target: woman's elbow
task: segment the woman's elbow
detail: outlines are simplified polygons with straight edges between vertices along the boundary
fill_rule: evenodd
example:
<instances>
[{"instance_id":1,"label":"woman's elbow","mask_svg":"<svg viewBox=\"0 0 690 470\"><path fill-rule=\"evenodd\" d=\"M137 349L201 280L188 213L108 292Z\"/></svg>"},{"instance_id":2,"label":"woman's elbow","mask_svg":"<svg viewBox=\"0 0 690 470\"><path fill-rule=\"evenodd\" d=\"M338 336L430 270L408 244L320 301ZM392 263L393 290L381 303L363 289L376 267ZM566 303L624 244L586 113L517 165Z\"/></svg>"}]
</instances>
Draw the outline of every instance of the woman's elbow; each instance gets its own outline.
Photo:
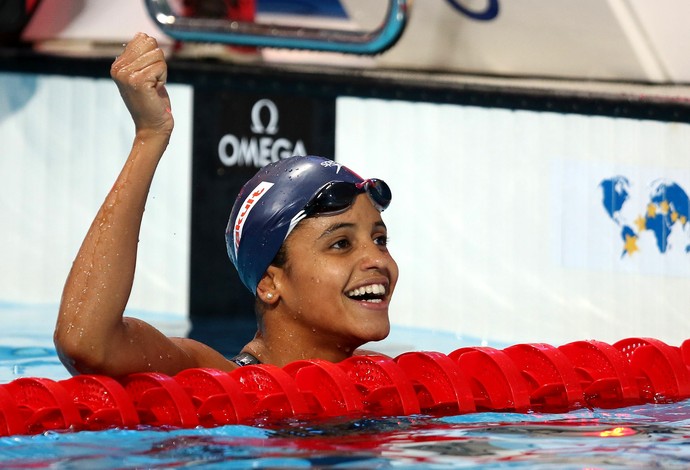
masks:
<instances>
[{"instance_id":1,"label":"woman's elbow","mask_svg":"<svg viewBox=\"0 0 690 470\"><path fill-rule=\"evenodd\" d=\"M107 356L103 347L88 339L82 334L63 331L58 328L55 331L53 338L56 351L59 358L68 371L74 375L88 373L104 373L107 363L106 358Z\"/></svg>"}]
</instances>

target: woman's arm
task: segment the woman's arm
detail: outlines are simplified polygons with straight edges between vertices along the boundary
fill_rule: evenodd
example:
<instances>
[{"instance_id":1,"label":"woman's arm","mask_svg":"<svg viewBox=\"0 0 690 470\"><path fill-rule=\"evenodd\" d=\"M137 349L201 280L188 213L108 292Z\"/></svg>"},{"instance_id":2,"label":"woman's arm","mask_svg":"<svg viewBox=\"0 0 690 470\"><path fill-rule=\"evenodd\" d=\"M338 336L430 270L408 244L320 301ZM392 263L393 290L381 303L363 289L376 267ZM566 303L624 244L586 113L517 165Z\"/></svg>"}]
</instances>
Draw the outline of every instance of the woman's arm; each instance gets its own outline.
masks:
<instances>
[{"instance_id":1,"label":"woman's arm","mask_svg":"<svg viewBox=\"0 0 690 470\"><path fill-rule=\"evenodd\" d=\"M80 248L64 287L54 338L57 351L63 363L73 373L98 373L116 376L142 371L156 371L173 374L185 368L201 366L227 368L229 363L220 354L201 344L187 339L171 339L141 320L123 317L134 279L138 239L147 196L157 165L167 146L173 127L170 101L165 88L167 66L162 52L154 39L141 33L136 35L112 65L111 74L135 123L136 133L131 151L116 181L99 210Z\"/></svg>"}]
</instances>

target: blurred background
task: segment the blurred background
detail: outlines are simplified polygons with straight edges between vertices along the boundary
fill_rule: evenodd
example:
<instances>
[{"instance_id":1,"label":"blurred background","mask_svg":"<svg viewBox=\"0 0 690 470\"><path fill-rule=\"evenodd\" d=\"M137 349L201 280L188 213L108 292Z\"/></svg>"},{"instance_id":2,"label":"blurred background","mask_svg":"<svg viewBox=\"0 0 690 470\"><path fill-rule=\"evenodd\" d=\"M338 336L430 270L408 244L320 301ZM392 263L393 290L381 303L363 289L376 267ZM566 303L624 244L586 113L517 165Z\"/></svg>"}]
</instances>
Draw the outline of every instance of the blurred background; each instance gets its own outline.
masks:
<instances>
[{"instance_id":1,"label":"blurred background","mask_svg":"<svg viewBox=\"0 0 690 470\"><path fill-rule=\"evenodd\" d=\"M677 84L687 82L690 77L690 62L684 49L690 34L683 23L690 13L690 4L677 0L646 1L642 0L584 0L579 2L531 0L429 0L406 3L407 19L404 31L390 49L375 57L335 57L324 54L306 54L302 51L274 49L255 51L263 60L325 63L366 66L379 68L535 78L549 77L579 80L606 80ZM174 40L157 28L144 1L110 2L106 0L36 0L14 1L4 0L2 8L6 11L25 5L24 26L19 34L23 40L39 46L97 52L100 47L119 45L138 31L145 31L157 37L162 44L174 44ZM259 24L297 25L333 30L373 31L383 23L389 4L388 0L185 0L170 1L166 3L178 14L207 19L249 19Z\"/></svg>"},{"instance_id":2,"label":"blurred background","mask_svg":"<svg viewBox=\"0 0 690 470\"><path fill-rule=\"evenodd\" d=\"M379 349L395 352L413 349L451 350L463 344L505 345L521 342L561 343L590 338L613 342L626 337L651 336L677 345L689 336L690 235L687 191L690 187L690 54L689 3L679 0L407 0L210 0L206 1L0 0L0 284L0 311L10 326L2 333L13 338L32 328L48 333L52 329L63 284L83 236L130 149L133 127L108 74L111 61L138 30L156 37L168 56L176 130L151 191L141 236L137 275L128 313L149 319L169 334L192 335L232 355L252 336L255 328L252 298L239 283L225 251L224 229L237 190L258 168L276 159L307 153L332 157L361 173L388 180L396 197L384 216L391 232L391 248L402 270L391 313L393 334Z\"/></svg>"}]
</instances>

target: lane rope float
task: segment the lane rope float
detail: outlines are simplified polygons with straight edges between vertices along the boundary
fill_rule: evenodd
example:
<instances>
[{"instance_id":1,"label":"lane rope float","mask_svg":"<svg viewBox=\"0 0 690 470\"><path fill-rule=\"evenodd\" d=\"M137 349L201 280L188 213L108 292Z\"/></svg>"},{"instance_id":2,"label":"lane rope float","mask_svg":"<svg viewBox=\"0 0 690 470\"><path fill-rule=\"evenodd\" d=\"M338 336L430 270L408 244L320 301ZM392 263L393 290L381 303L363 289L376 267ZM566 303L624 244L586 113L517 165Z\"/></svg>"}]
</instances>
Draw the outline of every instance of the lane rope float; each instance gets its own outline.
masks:
<instances>
[{"instance_id":1,"label":"lane rope float","mask_svg":"<svg viewBox=\"0 0 690 470\"><path fill-rule=\"evenodd\" d=\"M249 365L228 373L212 369L189 369L172 376L153 372L132 374L120 380L98 375L81 375L58 381L45 378L22 377L0 386L0 437L60 430L81 431L144 426L185 428L221 426L231 424L278 425L286 419L321 420L337 417L353 418L416 415L442 416L487 411L518 412L562 412L580 408L616 408L647 403L669 403L690 398L690 338L677 347L653 338L625 338L611 345L597 340L577 341L556 347L543 343L518 344L502 349L487 347L462 347L448 354L429 351L404 353L394 358L379 356L353 356L337 364L317 359L296 361L281 368L270 365Z\"/></svg>"}]
</instances>

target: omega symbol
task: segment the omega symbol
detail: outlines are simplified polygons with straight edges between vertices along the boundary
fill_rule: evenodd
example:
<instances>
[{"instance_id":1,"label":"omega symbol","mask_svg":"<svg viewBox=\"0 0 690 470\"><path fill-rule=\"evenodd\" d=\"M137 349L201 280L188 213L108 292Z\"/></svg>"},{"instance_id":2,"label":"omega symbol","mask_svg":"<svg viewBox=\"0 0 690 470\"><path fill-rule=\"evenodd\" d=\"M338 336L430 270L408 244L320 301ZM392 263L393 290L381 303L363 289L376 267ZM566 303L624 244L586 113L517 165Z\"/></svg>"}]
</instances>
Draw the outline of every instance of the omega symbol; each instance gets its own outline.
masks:
<instances>
[{"instance_id":1,"label":"omega symbol","mask_svg":"<svg viewBox=\"0 0 690 470\"><path fill-rule=\"evenodd\" d=\"M274 102L269 99L260 99L253 105L251 113L251 121L252 119L251 131L256 134L268 134L275 135L278 131L279 112ZM264 108L268 110L269 116L268 124L265 127L261 118L261 112Z\"/></svg>"}]
</instances>

